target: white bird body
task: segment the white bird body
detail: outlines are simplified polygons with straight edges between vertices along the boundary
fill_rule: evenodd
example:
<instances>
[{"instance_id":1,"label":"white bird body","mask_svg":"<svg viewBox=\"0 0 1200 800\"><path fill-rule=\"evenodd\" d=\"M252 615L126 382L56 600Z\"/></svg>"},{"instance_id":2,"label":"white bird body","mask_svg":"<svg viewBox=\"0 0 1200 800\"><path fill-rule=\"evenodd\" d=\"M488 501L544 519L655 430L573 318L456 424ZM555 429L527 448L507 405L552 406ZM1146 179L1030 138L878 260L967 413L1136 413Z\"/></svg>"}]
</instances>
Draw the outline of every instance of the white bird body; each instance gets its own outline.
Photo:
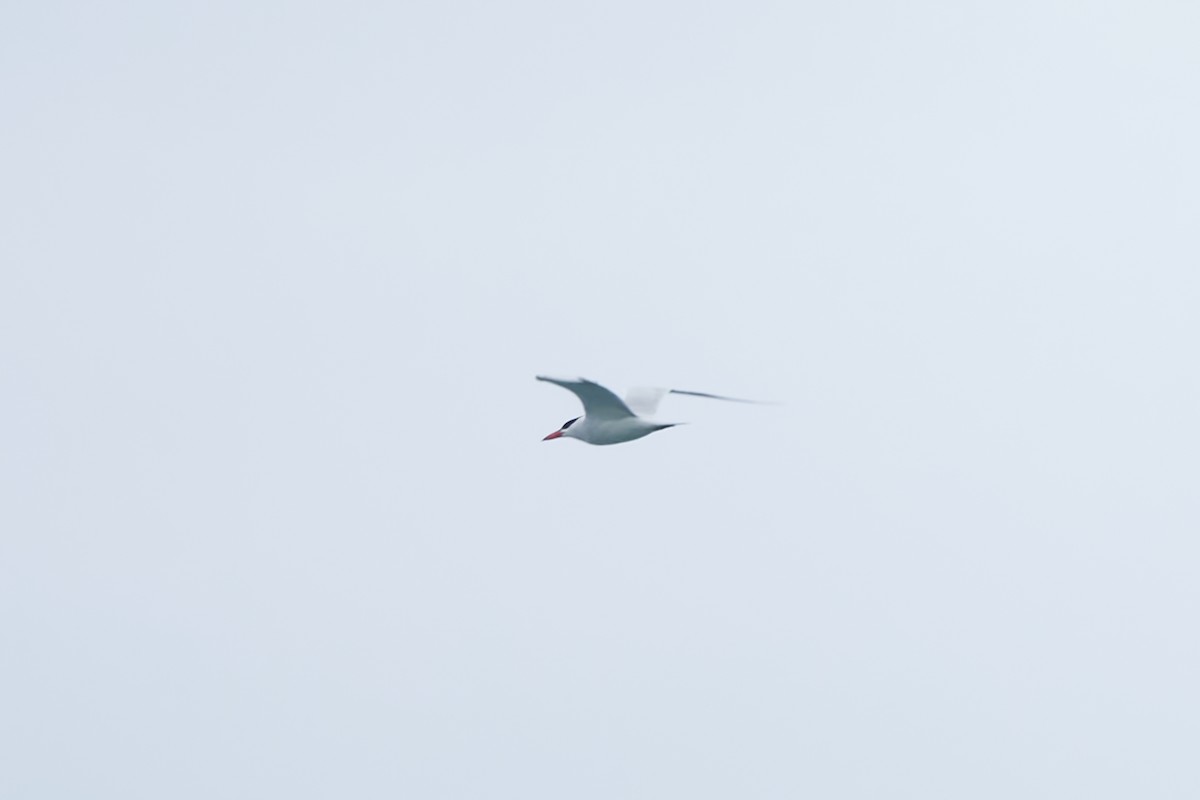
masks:
<instances>
[{"instance_id":1,"label":"white bird body","mask_svg":"<svg viewBox=\"0 0 1200 800\"><path fill-rule=\"evenodd\" d=\"M595 445L616 444L634 440L659 430L670 427L678 423L656 423L633 415L622 419L596 419L585 416L561 434Z\"/></svg>"},{"instance_id":2,"label":"white bird body","mask_svg":"<svg viewBox=\"0 0 1200 800\"><path fill-rule=\"evenodd\" d=\"M584 407L584 416L569 420L558 430L545 437L547 441L561 437L574 438L595 445L615 444L635 440L654 432L680 424L655 422L643 416L653 414L662 398L671 393L704 397L739 402L754 402L729 397L689 391L644 387L632 388L624 400L603 386L582 378L571 379L536 376L538 380L553 383L569 390L579 397Z\"/></svg>"}]
</instances>

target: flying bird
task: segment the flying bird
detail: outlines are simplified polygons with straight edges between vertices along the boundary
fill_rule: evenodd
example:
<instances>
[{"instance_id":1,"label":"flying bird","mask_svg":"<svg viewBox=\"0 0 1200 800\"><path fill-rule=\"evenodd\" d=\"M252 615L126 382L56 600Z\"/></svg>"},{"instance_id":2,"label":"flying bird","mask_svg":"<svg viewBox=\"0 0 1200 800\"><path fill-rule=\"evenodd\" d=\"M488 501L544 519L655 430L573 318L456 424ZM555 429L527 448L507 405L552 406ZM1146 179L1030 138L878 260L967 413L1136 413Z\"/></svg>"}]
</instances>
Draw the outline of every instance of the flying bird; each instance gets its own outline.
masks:
<instances>
[{"instance_id":1,"label":"flying bird","mask_svg":"<svg viewBox=\"0 0 1200 800\"><path fill-rule=\"evenodd\" d=\"M571 379L536 376L537 380L549 382L569 390L579 397L584 407L584 415L568 420L556 431L544 437L543 441L561 438L574 438L595 445L615 444L634 440L681 423L661 423L646 418L654 413L660 401L668 394L686 395L735 402L751 403L755 401L706 393L663 388L641 387L631 389L623 400L607 388L584 378Z\"/></svg>"}]
</instances>

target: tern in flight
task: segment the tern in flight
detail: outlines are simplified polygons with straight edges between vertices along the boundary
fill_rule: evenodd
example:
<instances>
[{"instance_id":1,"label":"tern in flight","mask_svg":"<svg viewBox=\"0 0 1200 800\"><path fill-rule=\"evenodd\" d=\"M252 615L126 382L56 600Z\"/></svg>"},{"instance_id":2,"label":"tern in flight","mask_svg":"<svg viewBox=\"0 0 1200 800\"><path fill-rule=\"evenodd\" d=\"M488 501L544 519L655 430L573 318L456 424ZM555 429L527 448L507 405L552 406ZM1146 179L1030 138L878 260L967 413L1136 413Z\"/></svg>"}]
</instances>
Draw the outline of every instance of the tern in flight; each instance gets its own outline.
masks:
<instances>
[{"instance_id":1,"label":"tern in flight","mask_svg":"<svg viewBox=\"0 0 1200 800\"><path fill-rule=\"evenodd\" d=\"M584 415L568 420L556 431L544 437L544 441L560 438L574 438L595 445L617 444L638 439L656 431L675 426L681 423L661 423L646 418L654 413L660 400L668 394L678 394L736 402L751 403L758 402L706 393L663 388L641 387L631 389L624 400L608 389L594 382L581 378L571 379L537 376L537 380L553 383L569 390L579 397L584 407Z\"/></svg>"}]
</instances>

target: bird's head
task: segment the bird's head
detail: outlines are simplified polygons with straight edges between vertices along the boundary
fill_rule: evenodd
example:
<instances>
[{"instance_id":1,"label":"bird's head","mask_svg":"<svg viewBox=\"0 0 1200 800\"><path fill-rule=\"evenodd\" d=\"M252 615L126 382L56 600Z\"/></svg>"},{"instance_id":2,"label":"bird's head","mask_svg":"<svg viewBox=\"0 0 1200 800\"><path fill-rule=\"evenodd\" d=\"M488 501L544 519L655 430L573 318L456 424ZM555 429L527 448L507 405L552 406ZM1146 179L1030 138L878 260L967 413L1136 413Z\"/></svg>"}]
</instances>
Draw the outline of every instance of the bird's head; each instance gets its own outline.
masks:
<instances>
[{"instance_id":1,"label":"bird's head","mask_svg":"<svg viewBox=\"0 0 1200 800\"><path fill-rule=\"evenodd\" d=\"M543 441L546 441L562 437L574 437L575 433L570 430L573 424L583 417L576 417L565 422L560 429L544 437Z\"/></svg>"}]
</instances>

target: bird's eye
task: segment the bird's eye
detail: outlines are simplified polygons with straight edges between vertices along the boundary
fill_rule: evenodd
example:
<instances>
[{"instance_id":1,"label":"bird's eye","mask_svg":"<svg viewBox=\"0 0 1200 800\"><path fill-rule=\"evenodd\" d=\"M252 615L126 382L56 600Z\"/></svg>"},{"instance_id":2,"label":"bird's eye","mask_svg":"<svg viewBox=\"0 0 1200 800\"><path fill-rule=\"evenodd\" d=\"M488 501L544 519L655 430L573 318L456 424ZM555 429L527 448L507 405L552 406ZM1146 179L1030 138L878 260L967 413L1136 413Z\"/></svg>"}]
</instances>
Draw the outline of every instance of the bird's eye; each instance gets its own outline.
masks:
<instances>
[{"instance_id":1,"label":"bird's eye","mask_svg":"<svg viewBox=\"0 0 1200 800\"><path fill-rule=\"evenodd\" d=\"M566 421L562 426L563 431L568 428L580 418L578 417Z\"/></svg>"}]
</instances>

